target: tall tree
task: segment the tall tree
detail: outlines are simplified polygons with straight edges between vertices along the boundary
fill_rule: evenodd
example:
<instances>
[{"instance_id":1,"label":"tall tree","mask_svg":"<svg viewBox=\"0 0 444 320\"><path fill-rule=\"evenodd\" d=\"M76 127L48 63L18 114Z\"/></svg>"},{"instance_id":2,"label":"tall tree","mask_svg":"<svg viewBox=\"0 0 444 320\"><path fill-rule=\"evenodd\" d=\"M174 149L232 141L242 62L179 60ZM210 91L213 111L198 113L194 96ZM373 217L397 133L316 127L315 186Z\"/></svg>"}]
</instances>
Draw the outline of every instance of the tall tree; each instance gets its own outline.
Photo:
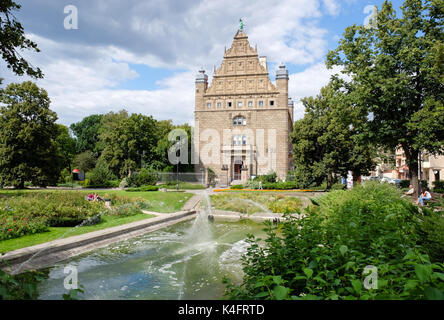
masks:
<instances>
[{"instance_id":1,"label":"tall tree","mask_svg":"<svg viewBox=\"0 0 444 320\"><path fill-rule=\"evenodd\" d=\"M71 169L71 165L73 160L76 153L76 140L71 136L69 132L69 128L61 124L57 124L58 129L59 133L56 140L58 147L58 151L62 158L62 167L65 168Z\"/></svg>"},{"instance_id":2,"label":"tall tree","mask_svg":"<svg viewBox=\"0 0 444 320\"><path fill-rule=\"evenodd\" d=\"M76 145L77 153L81 153L90 150L98 157L100 152L103 148L99 144L99 131L103 115L91 115L84 118L78 123L71 124L70 128L75 136L76 138Z\"/></svg>"},{"instance_id":3,"label":"tall tree","mask_svg":"<svg viewBox=\"0 0 444 320\"><path fill-rule=\"evenodd\" d=\"M360 130L366 133L367 138L387 149L394 149L400 145L405 151L412 185L418 185L418 158L420 151L425 150L433 154L444 153L444 140L443 129L444 125L442 101L444 97L443 67L443 22L444 6L442 0L406 0L402 7L402 16L398 18L390 1L384 2L372 27L354 25L346 29L337 49L327 55L327 66L343 66L343 72L351 78L351 85L355 86L354 102L364 113L369 115L369 121L362 123Z\"/></svg>"},{"instance_id":4,"label":"tall tree","mask_svg":"<svg viewBox=\"0 0 444 320\"><path fill-rule=\"evenodd\" d=\"M141 167L143 163L151 163L156 157L155 149L157 144L156 126L157 122L150 116L145 116L141 114L133 114L129 116L127 111L123 110L118 113L111 112L103 116L100 131L100 142L104 147L101 157L116 176L123 177L133 170Z\"/></svg>"},{"instance_id":5,"label":"tall tree","mask_svg":"<svg viewBox=\"0 0 444 320\"><path fill-rule=\"evenodd\" d=\"M2 0L0 3L0 51L3 59L7 64L8 68L11 68L14 73L18 75L22 75L26 74L35 78L43 78L43 72L37 67L33 66L20 55L19 50L28 49L38 52L40 51L38 48L36 43L26 38L25 35L24 30L20 22L19 23L12 12L21 9L20 5L11 0Z\"/></svg>"},{"instance_id":6,"label":"tall tree","mask_svg":"<svg viewBox=\"0 0 444 320\"><path fill-rule=\"evenodd\" d=\"M62 160L58 151L56 140L59 135L59 130L56 122L57 114L49 109L50 101L46 91L30 81L19 84L13 83L7 86L0 94L0 103L5 104L0 109L0 185L12 185L23 189L25 181L29 181L36 185L45 185L56 183L60 174Z\"/></svg>"},{"instance_id":7,"label":"tall tree","mask_svg":"<svg viewBox=\"0 0 444 320\"><path fill-rule=\"evenodd\" d=\"M362 121L362 116L349 101L350 93L350 88L345 87L342 80L335 78L327 86L321 89L321 93L316 97L309 97L302 100L305 107L305 113L304 118L295 122L292 138L295 154L295 175L298 181L306 187L314 184L318 185L327 179L327 188L331 187L333 174L345 175L351 170L356 178L366 173L374 167L373 160L376 154L375 149L366 140L362 138L362 134L356 129L356 125Z\"/></svg>"}]
</instances>

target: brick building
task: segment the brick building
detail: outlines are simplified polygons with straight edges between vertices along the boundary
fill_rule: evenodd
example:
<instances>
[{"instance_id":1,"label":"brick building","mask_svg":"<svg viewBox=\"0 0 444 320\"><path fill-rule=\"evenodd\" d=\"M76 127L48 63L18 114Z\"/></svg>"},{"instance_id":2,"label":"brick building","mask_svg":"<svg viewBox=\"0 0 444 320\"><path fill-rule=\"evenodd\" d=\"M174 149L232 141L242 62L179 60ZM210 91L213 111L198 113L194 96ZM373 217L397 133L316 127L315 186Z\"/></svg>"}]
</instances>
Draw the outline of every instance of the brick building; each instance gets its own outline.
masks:
<instances>
[{"instance_id":1,"label":"brick building","mask_svg":"<svg viewBox=\"0 0 444 320\"><path fill-rule=\"evenodd\" d=\"M246 180L254 176L275 172L281 180L285 180L288 171L293 168L293 154L290 134L293 130L293 102L288 96L288 72L284 65L279 66L276 75L276 85L270 81L266 57L258 57L257 48L252 48L242 27L236 33L231 48L225 51L221 67L214 70L212 84L208 84L208 77L204 70L199 71L195 83L195 127L194 146L198 159L197 171L203 168L211 168L222 185L234 184Z\"/></svg>"}]
</instances>

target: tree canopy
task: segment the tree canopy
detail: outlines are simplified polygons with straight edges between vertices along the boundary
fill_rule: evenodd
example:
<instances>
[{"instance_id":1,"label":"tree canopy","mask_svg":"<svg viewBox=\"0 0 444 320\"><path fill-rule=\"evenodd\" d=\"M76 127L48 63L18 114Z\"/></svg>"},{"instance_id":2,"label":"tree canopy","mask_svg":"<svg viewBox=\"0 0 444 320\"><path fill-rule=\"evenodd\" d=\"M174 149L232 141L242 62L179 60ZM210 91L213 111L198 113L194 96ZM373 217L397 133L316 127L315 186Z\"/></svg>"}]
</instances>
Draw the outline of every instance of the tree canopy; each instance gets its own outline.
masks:
<instances>
[{"instance_id":1,"label":"tree canopy","mask_svg":"<svg viewBox=\"0 0 444 320\"><path fill-rule=\"evenodd\" d=\"M362 134L354 128L362 119L362 115L356 112L350 102L350 93L342 86L343 82L338 79L333 79L328 86L322 88L320 94L316 97L309 97L302 100L305 110L304 118L295 122L294 131L292 135L292 140L294 148L295 174L300 183L308 187L312 185L319 185L327 179L330 188L333 173L344 177L348 171L353 171L355 178L366 173L373 168L376 152L374 146L362 139Z\"/></svg>"},{"instance_id":2,"label":"tree canopy","mask_svg":"<svg viewBox=\"0 0 444 320\"><path fill-rule=\"evenodd\" d=\"M11 0L2 0L0 3L0 51L3 59L6 63L8 68L12 69L14 73L20 76L26 74L35 78L43 78L43 72L37 67L32 66L31 64L20 55L19 51L25 49L29 49L39 53L39 50L36 43L25 37L24 29L19 21L14 16L13 11L18 11L21 7L20 5Z\"/></svg>"},{"instance_id":3,"label":"tree canopy","mask_svg":"<svg viewBox=\"0 0 444 320\"><path fill-rule=\"evenodd\" d=\"M442 101L444 97L443 67L443 20L444 8L442 0L406 0L401 9L403 14L398 17L390 1L385 1L377 15L376 20L372 26L354 25L346 29L337 49L328 53L327 62L328 67L339 66L350 79L350 85L354 88L353 103L360 112L369 116L369 120L361 123L358 129L370 140L384 148L393 150L401 145L405 152L412 184L418 185L418 154L423 150L433 154L444 153L444 121Z\"/></svg>"},{"instance_id":4,"label":"tree canopy","mask_svg":"<svg viewBox=\"0 0 444 320\"><path fill-rule=\"evenodd\" d=\"M40 88L32 82L24 82L20 84L11 83L0 94L0 102L4 104L0 109L0 185L12 185L20 188L24 188L24 183L28 181L36 185L42 185L55 184L60 174L63 158L59 152L59 147L56 141L60 132L56 122L57 114L49 109L50 100L45 90Z\"/></svg>"}]
</instances>

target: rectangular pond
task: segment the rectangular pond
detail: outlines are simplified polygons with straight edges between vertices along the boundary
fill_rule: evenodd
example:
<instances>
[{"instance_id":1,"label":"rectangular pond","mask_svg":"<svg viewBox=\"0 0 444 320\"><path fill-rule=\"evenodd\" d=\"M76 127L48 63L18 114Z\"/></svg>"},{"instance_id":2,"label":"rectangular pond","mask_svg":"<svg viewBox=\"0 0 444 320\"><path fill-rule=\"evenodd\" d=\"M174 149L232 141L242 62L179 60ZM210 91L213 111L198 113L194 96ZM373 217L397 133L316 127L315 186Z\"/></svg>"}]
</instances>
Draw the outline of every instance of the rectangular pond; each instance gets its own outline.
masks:
<instances>
[{"instance_id":1,"label":"rectangular pond","mask_svg":"<svg viewBox=\"0 0 444 320\"><path fill-rule=\"evenodd\" d=\"M79 299L115 299L120 300L131 299L222 299L225 287L222 281L224 276L240 283L242 277L241 256L245 253L248 246L246 239L248 234L263 235L264 225L248 221L232 223L224 222L209 222L206 216L199 216L193 221L185 222L135 238L113 244L107 247L58 263L50 269L49 278L39 286L40 299L62 299L62 295L68 292L64 286L65 278L69 275L64 273L65 267L72 266L76 268L78 273L78 283L84 287L84 294L79 295Z\"/></svg>"}]
</instances>

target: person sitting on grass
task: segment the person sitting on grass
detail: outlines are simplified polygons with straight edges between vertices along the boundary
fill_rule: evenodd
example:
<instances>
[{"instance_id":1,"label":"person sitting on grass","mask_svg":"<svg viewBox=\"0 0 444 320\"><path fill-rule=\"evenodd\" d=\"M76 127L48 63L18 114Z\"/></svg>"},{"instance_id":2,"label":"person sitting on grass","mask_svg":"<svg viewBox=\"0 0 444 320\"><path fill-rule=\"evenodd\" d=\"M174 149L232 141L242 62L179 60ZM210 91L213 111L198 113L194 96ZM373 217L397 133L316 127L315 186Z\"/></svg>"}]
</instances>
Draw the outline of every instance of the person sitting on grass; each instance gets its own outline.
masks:
<instances>
[{"instance_id":1,"label":"person sitting on grass","mask_svg":"<svg viewBox=\"0 0 444 320\"><path fill-rule=\"evenodd\" d=\"M99 201L104 201L104 199L100 197L99 196L97 192L94 194L94 200L92 200L96 202Z\"/></svg>"},{"instance_id":2,"label":"person sitting on grass","mask_svg":"<svg viewBox=\"0 0 444 320\"><path fill-rule=\"evenodd\" d=\"M415 192L415 190L412 184L411 186L410 184L409 189L408 191L403 194L407 195L413 195Z\"/></svg>"},{"instance_id":3,"label":"person sitting on grass","mask_svg":"<svg viewBox=\"0 0 444 320\"><path fill-rule=\"evenodd\" d=\"M423 206L425 202L430 201L432 197L431 196L430 192L425 189L424 189L421 194L417 202L417 204L421 204L419 205Z\"/></svg>"},{"instance_id":4,"label":"person sitting on grass","mask_svg":"<svg viewBox=\"0 0 444 320\"><path fill-rule=\"evenodd\" d=\"M90 193L87 198L88 201L93 201L94 199L94 195L91 193Z\"/></svg>"}]
</instances>

